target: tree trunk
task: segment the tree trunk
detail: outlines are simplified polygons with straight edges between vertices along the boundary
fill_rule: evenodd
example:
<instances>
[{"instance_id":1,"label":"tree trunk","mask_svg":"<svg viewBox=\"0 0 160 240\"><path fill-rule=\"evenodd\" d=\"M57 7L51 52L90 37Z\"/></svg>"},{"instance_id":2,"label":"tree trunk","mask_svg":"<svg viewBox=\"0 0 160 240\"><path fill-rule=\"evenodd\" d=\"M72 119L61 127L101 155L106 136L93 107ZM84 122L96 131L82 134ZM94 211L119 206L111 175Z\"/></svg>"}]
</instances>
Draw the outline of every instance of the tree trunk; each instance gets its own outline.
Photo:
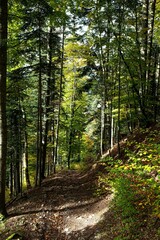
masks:
<instances>
[{"instance_id":1,"label":"tree trunk","mask_svg":"<svg viewBox=\"0 0 160 240\"><path fill-rule=\"evenodd\" d=\"M156 74L157 58L158 54L158 48L153 46L154 27L155 18L156 6L156 5L156 0L153 0L153 2L151 6L151 14L152 12L151 19L150 29L149 38L149 42L148 59L148 79L149 97L149 107L151 102L153 107L151 112L150 119L151 123L154 122L156 122L155 114L155 110L157 102L156 91L157 91Z\"/></svg>"},{"instance_id":2,"label":"tree trunk","mask_svg":"<svg viewBox=\"0 0 160 240\"><path fill-rule=\"evenodd\" d=\"M109 82L110 71L109 67L110 53L110 23L111 19L108 18L107 22L106 37L107 35L106 45L106 49L108 50L104 50L103 45L103 37L101 24L99 20L100 16L99 15L100 10L98 4L97 5L97 15L98 21L99 41L99 57L100 67L101 71L100 76L102 83L101 91L102 95L101 104L101 139L100 148L101 156L103 155L105 151L109 148L110 144L110 126L109 116L107 112L108 108L107 103L109 98L108 93L108 87L107 83ZM111 5L110 1L107 1L107 6L109 9Z\"/></svg>"},{"instance_id":3,"label":"tree trunk","mask_svg":"<svg viewBox=\"0 0 160 240\"><path fill-rule=\"evenodd\" d=\"M27 186L27 188L30 188L31 186L30 178L29 174L29 170L28 155L28 135L26 129L25 130L25 134L24 138L26 139L24 139L25 145L24 149L25 155L25 175ZM25 116L25 126L27 125L26 114Z\"/></svg>"},{"instance_id":4,"label":"tree trunk","mask_svg":"<svg viewBox=\"0 0 160 240\"><path fill-rule=\"evenodd\" d=\"M57 123L56 134L55 138L56 136L55 143L55 153L54 158L55 156L54 162L56 167L56 165L58 156L58 152L59 138L60 121L61 108L62 94L62 89L63 79L63 75L64 59L64 47L65 31L65 26L63 26L62 33L62 40L61 57L61 69L60 76L59 93L59 97L58 110Z\"/></svg>"},{"instance_id":5,"label":"tree trunk","mask_svg":"<svg viewBox=\"0 0 160 240\"><path fill-rule=\"evenodd\" d=\"M41 71L42 65L42 58L41 49L42 45L41 40L41 19L39 19L39 70L38 87L38 114L37 131L37 161L36 178L36 186L39 185L40 187L41 183L41 179L42 163L42 69Z\"/></svg>"},{"instance_id":6,"label":"tree trunk","mask_svg":"<svg viewBox=\"0 0 160 240\"><path fill-rule=\"evenodd\" d=\"M41 178L44 179L45 177L45 169L47 153L48 135L49 128L50 124L49 116L51 109L51 91L54 91L55 86L54 85L56 84L51 85L52 71L52 27L50 27L49 37L48 48L49 46L48 61L49 59L48 68L48 74L47 91L46 102L45 106L46 110L45 116L46 114L46 118L44 134L43 152L42 166L41 173Z\"/></svg>"},{"instance_id":7,"label":"tree trunk","mask_svg":"<svg viewBox=\"0 0 160 240\"><path fill-rule=\"evenodd\" d=\"M0 213L4 215L7 215L5 205L5 190L6 170L6 163L7 143L7 132L6 111L6 82L7 62L7 27L8 7L8 1L0 0Z\"/></svg>"},{"instance_id":8,"label":"tree trunk","mask_svg":"<svg viewBox=\"0 0 160 240\"><path fill-rule=\"evenodd\" d=\"M14 186L13 173L13 156L11 156L10 170L10 182L9 186L10 192L10 197L13 198L14 194Z\"/></svg>"},{"instance_id":9,"label":"tree trunk","mask_svg":"<svg viewBox=\"0 0 160 240\"><path fill-rule=\"evenodd\" d=\"M117 123L118 131L117 129L118 143L118 154L120 157L121 152L120 145L121 126L121 122L120 124L121 117L120 119L121 115L121 42L122 26L122 17L123 19L122 13L123 15L122 11L122 7L123 6L119 5L119 22L118 26L119 30L118 37L118 116Z\"/></svg>"},{"instance_id":10,"label":"tree trunk","mask_svg":"<svg viewBox=\"0 0 160 240\"><path fill-rule=\"evenodd\" d=\"M17 196L21 191L20 176L20 156L19 149L17 149L16 152L15 167L15 173L14 171L15 179L15 190Z\"/></svg>"},{"instance_id":11,"label":"tree trunk","mask_svg":"<svg viewBox=\"0 0 160 240\"><path fill-rule=\"evenodd\" d=\"M75 112L75 102L76 86L76 79L74 79L73 86L73 90L72 88L73 92L72 95L70 108L71 112L70 119L69 131L68 144L68 154L67 159L68 165L68 169L70 169L70 165L72 152L72 146L74 134L73 131L73 123Z\"/></svg>"}]
</instances>

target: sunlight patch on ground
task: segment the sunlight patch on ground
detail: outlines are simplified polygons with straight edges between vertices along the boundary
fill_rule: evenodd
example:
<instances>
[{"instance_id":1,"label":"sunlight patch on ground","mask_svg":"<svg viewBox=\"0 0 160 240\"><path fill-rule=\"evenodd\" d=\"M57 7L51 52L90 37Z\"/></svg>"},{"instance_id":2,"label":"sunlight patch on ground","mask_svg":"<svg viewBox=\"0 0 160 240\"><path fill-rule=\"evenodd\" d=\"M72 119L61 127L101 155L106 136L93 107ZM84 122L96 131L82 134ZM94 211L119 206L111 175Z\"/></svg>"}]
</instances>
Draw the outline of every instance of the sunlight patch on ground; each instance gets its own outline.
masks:
<instances>
[{"instance_id":1,"label":"sunlight patch on ground","mask_svg":"<svg viewBox=\"0 0 160 240\"><path fill-rule=\"evenodd\" d=\"M67 213L64 214L64 225L63 232L65 232L67 234L72 233L70 232L82 230L88 227L96 225L99 221L103 219L103 215L109 210L109 205L112 199L113 199L113 195L109 195L104 199L88 207L77 210L76 213L71 212L73 211L68 210Z\"/></svg>"}]
</instances>

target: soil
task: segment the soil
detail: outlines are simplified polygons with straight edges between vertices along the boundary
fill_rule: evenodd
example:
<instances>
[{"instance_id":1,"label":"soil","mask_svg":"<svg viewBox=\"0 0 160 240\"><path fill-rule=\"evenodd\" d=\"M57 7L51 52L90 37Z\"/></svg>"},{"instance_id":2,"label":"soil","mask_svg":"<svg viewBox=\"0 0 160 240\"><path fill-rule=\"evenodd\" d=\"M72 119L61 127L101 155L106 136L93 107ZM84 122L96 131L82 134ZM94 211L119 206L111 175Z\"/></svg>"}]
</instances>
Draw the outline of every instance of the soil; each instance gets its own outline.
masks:
<instances>
[{"instance_id":1,"label":"soil","mask_svg":"<svg viewBox=\"0 0 160 240\"><path fill-rule=\"evenodd\" d=\"M13 202L8 205L7 209L9 217L6 221L5 228L0 235L0 239L4 240L13 233L17 233L17 238L13 239L44 240L65 240L69 239L84 240L82 239L91 240L97 239L104 240L114 239L117 233L112 232L115 220L112 212L110 209L110 204L114 194L106 187L106 191L100 196L95 192L98 186L98 174L99 168L97 165L93 165L89 171L83 172L79 172L74 170L59 172L44 180L41 187L34 188L29 190L24 194Z\"/></svg>"}]
</instances>

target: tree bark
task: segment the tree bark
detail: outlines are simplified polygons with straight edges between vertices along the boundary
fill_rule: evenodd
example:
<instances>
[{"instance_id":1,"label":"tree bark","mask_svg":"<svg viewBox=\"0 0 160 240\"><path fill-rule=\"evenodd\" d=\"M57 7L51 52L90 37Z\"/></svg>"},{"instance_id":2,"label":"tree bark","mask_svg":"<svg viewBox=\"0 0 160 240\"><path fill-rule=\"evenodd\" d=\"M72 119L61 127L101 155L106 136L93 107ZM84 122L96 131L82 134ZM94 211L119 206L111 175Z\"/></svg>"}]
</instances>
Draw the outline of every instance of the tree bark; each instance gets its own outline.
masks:
<instances>
[{"instance_id":1,"label":"tree bark","mask_svg":"<svg viewBox=\"0 0 160 240\"><path fill-rule=\"evenodd\" d=\"M54 163L56 167L56 165L58 156L58 152L59 138L60 121L61 108L62 96L62 92L63 76L64 60L64 48L65 32L65 26L64 24L62 31L62 39L61 56L61 67L60 76L59 93L59 99L58 108L57 125L56 131L55 148Z\"/></svg>"},{"instance_id":2,"label":"tree bark","mask_svg":"<svg viewBox=\"0 0 160 240\"><path fill-rule=\"evenodd\" d=\"M0 0L0 51L0 213L4 215L8 215L7 214L5 206L5 190L6 170L6 163L7 143L7 132L6 111L6 82L7 62L7 29L8 9L8 1Z\"/></svg>"},{"instance_id":3,"label":"tree bark","mask_svg":"<svg viewBox=\"0 0 160 240\"><path fill-rule=\"evenodd\" d=\"M39 54L39 69L38 86L38 114L37 131L37 161L36 178L36 186L39 185L40 187L41 183L42 179L41 180L42 160L42 68L42 55L41 50L42 46L41 39L41 20L39 17L39 50L38 48Z\"/></svg>"},{"instance_id":4,"label":"tree bark","mask_svg":"<svg viewBox=\"0 0 160 240\"><path fill-rule=\"evenodd\" d=\"M45 126L44 135L43 152L42 163L41 178L44 179L45 177L45 169L47 153L48 134L48 133L50 125L49 115L51 110L51 91L54 91L55 86L55 82L54 84L51 84L52 72L52 27L50 27L49 37L48 46L49 50L48 51L48 74L47 79L48 77L47 86L47 94L45 103L46 107L45 105L46 110L45 114L46 119Z\"/></svg>"},{"instance_id":5,"label":"tree bark","mask_svg":"<svg viewBox=\"0 0 160 240\"><path fill-rule=\"evenodd\" d=\"M25 134L24 138L26 139L24 139L25 145L25 150L24 148L25 154L25 176L28 190L31 186L29 171L29 167L28 154L28 134L26 129L25 128L25 133L23 134ZM25 126L27 125L26 114L25 115Z\"/></svg>"}]
</instances>

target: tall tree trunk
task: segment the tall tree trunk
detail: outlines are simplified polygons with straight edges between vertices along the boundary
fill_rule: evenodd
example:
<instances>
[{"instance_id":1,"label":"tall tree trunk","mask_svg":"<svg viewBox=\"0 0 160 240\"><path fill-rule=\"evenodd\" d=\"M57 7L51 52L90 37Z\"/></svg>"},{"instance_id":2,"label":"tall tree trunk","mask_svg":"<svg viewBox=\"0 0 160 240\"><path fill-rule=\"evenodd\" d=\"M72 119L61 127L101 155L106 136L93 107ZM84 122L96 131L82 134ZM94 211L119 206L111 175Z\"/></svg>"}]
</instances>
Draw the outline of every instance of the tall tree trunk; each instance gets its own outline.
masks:
<instances>
[{"instance_id":1,"label":"tall tree trunk","mask_svg":"<svg viewBox=\"0 0 160 240\"><path fill-rule=\"evenodd\" d=\"M7 132L6 111L6 82L7 62L7 28L8 8L8 1L6 0L0 0L0 213L4 215L8 215L7 214L5 206L5 192L6 172L6 164L7 144Z\"/></svg>"},{"instance_id":2,"label":"tall tree trunk","mask_svg":"<svg viewBox=\"0 0 160 240\"><path fill-rule=\"evenodd\" d=\"M109 67L110 51L110 23L111 19L108 18L107 22L106 37L107 35L106 45L106 49L108 50L104 50L103 45L103 37L101 23L99 19L100 18L101 19L99 12L100 12L100 8L99 6L100 2L98 0L97 5L97 17L98 21L99 41L99 48L100 46L99 55L99 59L101 71L100 77L102 82L102 86L101 91L102 95L101 104L101 138L100 149L101 155L109 148L110 144L110 128L109 123L110 125L109 117L107 112L108 108L107 103L109 98L108 93L108 86L107 84L109 80L110 71ZM107 7L110 8L111 4L110 0L107 0Z\"/></svg>"},{"instance_id":3,"label":"tall tree trunk","mask_svg":"<svg viewBox=\"0 0 160 240\"><path fill-rule=\"evenodd\" d=\"M120 151L121 153L120 146L120 142L121 138L120 140L121 128L120 120L121 108L121 58L119 53L119 64L118 62L119 66L118 81L118 120L117 118L118 124L117 123L118 131L117 130L118 137L118 154L120 157Z\"/></svg>"},{"instance_id":4,"label":"tall tree trunk","mask_svg":"<svg viewBox=\"0 0 160 240\"><path fill-rule=\"evenodd\" d=\"M27 186L27 188L30 188L31 186L30 178L29 173L29 168L28 153L28 135L26 130L25 128L25 132L24 135L25 133L24 139L25 145L24 149L25 155L25 175ZM25 126L27 125L26 114L25 115Z\"/></svg>"},{"instance_id":5,"label":"tall tree trunk","mask_svg":"<svg viewBox=\"0 0 160 240\"><path fill-rule=\"evenodd\" d=\"M143 76L144 81L146 84L146 90L147 88L148 72L148 39L149 25L149 21L148 23L149 17L149 0L145 0L145 9L144 24L143 28L144 30L144 55L145 65L143 69L144 69L144 76L143 74L144 78ZM144 104L146 104L145 102Z\"/></svg>"},{"instance_id":6,"label":"tall tree trunk","mask_svg":"<svg viewBox=\"0 0 160 240\"><path fill-rule=\"evenodd\" d=\"M121 61L122 63L121 58L121 43L122 45L121 41L122 29L123 13L122 10L123 10L121 5L119 3L119 21L118 26L119 30L118 37L118 114L117 125L118 129L117 133L118 137L118 155L120 156L121 151L120 147L120 143L121 127L120 119L121 115Z\"/></svg>"},{"instance_id":7,"label":"tall tree trunk","mask_svg":"<svg viewBox=\"0 0 160 240\"><path fill-rule=\"evenodd\" d=\"M149 43L148 60L148 72L149 96L149 101L150 99L149 105L150 107L150 103L151 103L153 107L151 112L150 119L151 123L154 122L156 122L155 114L155 110L157 103L156 90L157 92L156 73L157 57L158 49L155 47L153 47L154 26L155 19L156 5L156 0L153 0L153 2L151 5L151 20L149 38Z\"/></svg>"},{"instance_id":8,"label":"tall tree trunk","mask_svg":"<svg viewBox=\"0 0 160 240\"><path fill-rule=\"evenodd\" d=\"M53 30L51 26L50 29L49 36L48 49L49 47L48 61L49 59L48 68L48 76L47 89L46 104L45 109L46 107L46 111L45 115L46 119L44 133L43 153L42 165L41 174L41 178L44 179L45 177L45 169L47 153L48 135L49 128L50 124L49 116L51 109L51 91L54 91L55 86L54 85L56 84L51 84L52 74L52 34Z\"/></svg>"},{"instance_id":9,"label":"tall tree trunk","mask_svg":"<svg viewBox=\"0 0 160 240\"><path fill-rule=\"evenodd\" d=\"M61 69L60 76L59 93L59 97L58 110L57 123L56 134L55 138L56 136L55 143L55 153L54 158L55 156L54 160L55 166L56 166L58 156L58 152L59 138L60 121L61 108L62 94L63 77L64 60L64 48L65 32L65 26L64 24L62 31L62 40L61 57Z\"/></svg>"},{"instance_id":10,"label":"tall tree trunk","mask_svg":"<svg viewBox=\"0 0 160 240\"><path fill-rule=\"evenodd\" d=\"M41 71L42 65L42 58L41 49L42 45L41 40L41 19L39 19L39 69L38 86L38 114L37 131L37 161L36 178L36 186L39 185L40 187L41 183L42 179L41 180L42 162L42 69Z\"/></svg>"},{"instance_id":11,"label":"tall tree trunk","mask_svg":"<svg viewBox=\"0 0 160 240\"><path fill-rule=\"evenodd\" d=\"M72 152L72 148L73 136L73 126L74 110L75 105L74 100L74 96L72 96L71 111L70 124L69 128L69 132L68 147L68 154L67 159L68 165L68 169L70 169L70 165Z\"/></svg>"},{"instance_id":12,"label":"tall tree trunk","mask_svg":"<svg viewBox=\"0 0 160 240\"><path fill-rule=\"evenodd\" d=\"M99 37L100 51L99 55L100 55L99 59L100 63L101 73L100 75L102 83L102 89L101 87L102 92L101 107L101 148L101 157L105 151L107 147L107 133L106 129L107 119L106 110L107 92L107 86L106 82L108 77L108 73L105 64L105 59L103 51L102 43L102 39L100 27L99 28L99 32L100 36ZM108 63L108 57L107 59L107 65Z\"/></svg>"},{"instance_id":13,"label":"tall tree trunk","mask_svg":"<svg viewBox=\"0 0 160 240\"><path fill-rule=\"evenodd\" d=\"M68 144L68 154L67 159L68 165L68 169L70 169L70 165L71 159L72 151L73 135L74 137L73 130L73 121L75 113L75 102L76 86L76 79L74 79L73 86L73 90L71 102L70 108L71 112L70 119L69 131Z\"/></svg>"},{"instance_id":14,"label":"tall tree trunk","mask_svg":"<svg viewBox=\"0 0 160 240\"><path fill-rule=\"evenodd\" d=\"M17 150L16 150L15 169L14 176L15 174L15 190L17 196L21 191L20 176L20 154L19 150L20 152L19 145Z\"/></svg>"},{"instance_id":15,"label":"tall tree trunk","mask_svg":"<svg viewBox=\"0 0 160 240\"><path fill-rule=\"evenodd\" d=\"M113 99L112 101L114 89L112 87L111 92L111 97L110 112L110 148L112 148L114 144L114 126L113 111ZM112 71L112 82L113 84L114 75L113 68Z\"/></svg>"},{"instance_id":16,"label":"tall tree trunk","mask_svg":"<svg viewBox=\"0 0 160 240\"><path fill-rule=\"evenodd\" d=\"M10 170L10 185L9 183L10 187L9 190L10 188L10 197L12 198L14 195L14 186L13 171L13 167L14 169L13 164L14 158L12 153L11 154Z\"/></svg>"},{"instance_id":17,"label":"tall tree trunk","mask_svg":"<svg viewBox=\"0 0 160 240\"><path fill-rule=\"evenodd\" d=\"M142 79L144 83L144 91L141 95L141 101L142 111L143 115L141 121L145 123L142 124L148 125L149 123L149 118L148 111L147 107L149 98L149 87L148 65L148 61L149 41L149 4L150 0L145 0L144 9L143 23L142 27L143 33L142 39L143 49L140 50L144 52L143 56L144 60L143 73L143 79Z\"/></svg>"}]
</instances>

